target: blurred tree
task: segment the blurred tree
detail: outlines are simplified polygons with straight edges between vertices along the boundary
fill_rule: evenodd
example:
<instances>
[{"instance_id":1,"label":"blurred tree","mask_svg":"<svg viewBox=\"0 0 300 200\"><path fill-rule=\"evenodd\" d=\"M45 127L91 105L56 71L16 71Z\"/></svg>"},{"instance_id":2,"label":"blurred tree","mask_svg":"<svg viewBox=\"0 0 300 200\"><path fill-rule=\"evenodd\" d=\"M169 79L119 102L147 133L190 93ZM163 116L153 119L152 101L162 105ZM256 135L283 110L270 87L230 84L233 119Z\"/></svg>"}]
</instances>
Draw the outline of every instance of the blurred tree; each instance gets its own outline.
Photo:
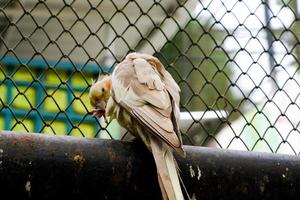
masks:
<instances>
[{"instance_id":1,"label":"blurred tree","mask_svg":"<svg viewBox=\"0 0 300 200\"><path fill-rule=\"evenodd\" d=\"M165 44L160 53L157 55L178 83L181 89L181 111L194 111L225 110L231 113L241 100L233 94L231 88L235 86L230 79L232 72L230 65L230 58L223 45L224 40L228 34L224 27L220 26L216 23L209 23L203 24L196 20L191 20L184 29L179 31L172 40ZM217 119L208 122L198 121L193 121L186 132L191 138L193 144L199 145L215 135L225 122L221 119ZM239 116L233 115L236 119Z\"/></svg>"},{"instance_id":2,"label":"blurred tree","mask_svg":"<svg viewBox=\"0 0 300 200\"><path fill-rule=\"evenodd\" d=\"M291 31L293 35L293 37L289 37L290 40L292 40L288 42L292 45L293 45L292 47L294 50L297 60L295 58L295 65L296 65L298 69L300 65L299 61L300 59L300 43L299 45L300 38L299 33L300 35L300 24L299 17L298 4L298 0L294 0L290 1L290 8L293 12L295 16L295 20L296 19L293 23L291 29Z\"/></svg>"},{"instance_id":3,"label":"blurred tree","mask_svg":"<svg viewBox=\"0 0 300 200\"><path fill-rule=\"evenodd\" d=\"M226 36L226 32L215 27L201 24L196 20L191 20L184 29L178 32L175 36L173 40L165 44L158 56L166 67L167 66L168 70L179 84L182 90L181 95L182 110L199 111L214 109L229 110L237 104L237 100L232 93L230 89L232 85L230 78L232 72L230 68L229 56L222 44L223 40Z\"/></svg>"}]
</instances>

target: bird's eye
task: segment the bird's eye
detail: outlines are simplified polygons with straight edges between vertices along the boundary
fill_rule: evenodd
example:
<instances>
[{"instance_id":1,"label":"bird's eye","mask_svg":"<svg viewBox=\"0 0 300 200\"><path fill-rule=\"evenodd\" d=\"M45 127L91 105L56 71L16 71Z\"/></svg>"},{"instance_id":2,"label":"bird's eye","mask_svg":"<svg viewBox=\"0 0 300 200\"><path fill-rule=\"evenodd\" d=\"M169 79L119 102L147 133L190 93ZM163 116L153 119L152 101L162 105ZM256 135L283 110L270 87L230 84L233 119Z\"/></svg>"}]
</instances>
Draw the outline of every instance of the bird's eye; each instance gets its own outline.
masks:
<instances>
[{"instance_id":1,"label":"bird's eye","mask_svg":"<svg viewBox=\"0 0 300 200\"><path fill-rule=\"evenodd\" d=\"M105 88L100 89L103 91L101 92L105 92Z\"/></svg>"}]
</instances>

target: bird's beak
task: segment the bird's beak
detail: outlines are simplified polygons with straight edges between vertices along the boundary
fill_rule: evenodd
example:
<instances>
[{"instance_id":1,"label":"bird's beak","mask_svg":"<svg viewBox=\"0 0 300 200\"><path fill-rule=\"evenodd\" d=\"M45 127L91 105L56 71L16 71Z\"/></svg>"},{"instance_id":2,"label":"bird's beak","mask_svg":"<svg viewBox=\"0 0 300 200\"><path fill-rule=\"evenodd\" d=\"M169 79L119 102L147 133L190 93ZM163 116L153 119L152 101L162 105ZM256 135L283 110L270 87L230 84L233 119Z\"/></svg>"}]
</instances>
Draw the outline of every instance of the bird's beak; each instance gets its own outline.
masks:
<instances>
[{"instance_id":1,"label":"bird's beak","mask_svg":"<svg viewBox=\"0 0 300 200\"><path fill-rule=\"evenodd\" d=\"M93 111L92 116L95 117L100 117L105 116L105 112L106 104L104 101L99 101L99 102L96 107Z\"/></svg>"},{"instance_id":2,"label":"bird's beak","mask_svg":"<svg viewBox=\"0 0 300 200\"><path fill-rule=\"evenodd\" d=\"M105 116L105 110L98 109L94 109L92 115L94 117L100 117Z\"/></svg>"}]
</instances>

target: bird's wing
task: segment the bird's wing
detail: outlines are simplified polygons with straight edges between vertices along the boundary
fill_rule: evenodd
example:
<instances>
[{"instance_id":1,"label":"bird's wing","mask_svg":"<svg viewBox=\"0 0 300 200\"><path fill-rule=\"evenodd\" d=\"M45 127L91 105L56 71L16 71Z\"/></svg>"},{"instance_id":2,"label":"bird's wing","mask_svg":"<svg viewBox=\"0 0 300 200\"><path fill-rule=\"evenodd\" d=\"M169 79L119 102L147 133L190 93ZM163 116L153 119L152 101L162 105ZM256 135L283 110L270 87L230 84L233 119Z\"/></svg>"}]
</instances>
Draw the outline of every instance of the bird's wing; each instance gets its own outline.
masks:
<instances>
[{"instance_id":1,"label":"bird's wing","mask_svg":"<svg viewBox=\"0 0 300 200\"><path fill-rule=\"evenodd\" d=\"M173 148L179 153L183 154L181 136L178 127L178 122L179 110L178 106L179 100L179 88L171 76L157 59L151 56L144 54L132 53L127 56L125 60L118 65L115 69L112 76L112 82L113 94L117 102L129 112L133 118L135 118L140 125L154 135L159 137L167 144ZM159 65L155 64L159 62Z\"/></svg>"}]
</instances>

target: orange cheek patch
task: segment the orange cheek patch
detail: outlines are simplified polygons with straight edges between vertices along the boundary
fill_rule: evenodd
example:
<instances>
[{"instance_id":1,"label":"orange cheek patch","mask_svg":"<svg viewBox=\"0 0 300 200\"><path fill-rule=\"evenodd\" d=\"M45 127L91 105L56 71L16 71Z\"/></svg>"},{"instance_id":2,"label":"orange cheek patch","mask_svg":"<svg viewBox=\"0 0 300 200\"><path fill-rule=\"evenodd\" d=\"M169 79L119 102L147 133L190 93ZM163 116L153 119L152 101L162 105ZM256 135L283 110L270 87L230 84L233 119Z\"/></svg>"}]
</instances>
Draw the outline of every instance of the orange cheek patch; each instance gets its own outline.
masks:
<instances>
[{"instance_id":1,"label":"orange cheek patch","mask_svg":"<svg viewBox=\"0 0 300 200\"><path fill-rule=\"evenodd\" d=\"M111 81L109 80L108 79L105 83L106 88L111 89Z\"/></svg>"}]
</instances>

